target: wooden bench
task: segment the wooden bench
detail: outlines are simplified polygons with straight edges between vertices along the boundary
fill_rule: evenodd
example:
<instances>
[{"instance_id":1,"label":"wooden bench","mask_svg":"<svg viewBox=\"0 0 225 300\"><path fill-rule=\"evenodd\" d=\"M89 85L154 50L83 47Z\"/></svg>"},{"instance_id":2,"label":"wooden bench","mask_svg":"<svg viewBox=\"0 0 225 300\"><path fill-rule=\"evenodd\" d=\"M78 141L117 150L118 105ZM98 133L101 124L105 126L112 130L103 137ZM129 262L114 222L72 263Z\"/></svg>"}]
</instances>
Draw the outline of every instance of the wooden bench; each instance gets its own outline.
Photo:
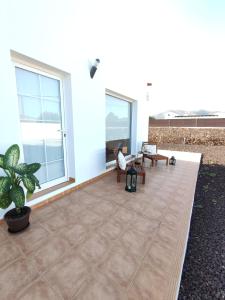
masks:
<instances>
[{"instance_id":1,"label":"wooden bench","mask_svg":"<svg viewBox=\"0 0 225 300\"><path fill-rule=\"evenodd\" d=\"M117 176L117 182L120 182L121 180L121 175L126 175L128 169L133 165L133 166L137 172L137 175L142 177L142 184L145 184L145 171L142 165L136 165L132 162L128 164L127 165L125 170L122 170L119 165L118 160L118 154L120 150L122 153L124 152L119 149L115 149L114 152L116 160Z\"/></svg>"},{"instance_id":2,"label":"wooden bench","mask_svg":"<svg viewBox=\"0 0 225 300\"><path fill-rule=\"evenodd\" d=\"M143 162L144 164L144 159L147 158L151 160L152 164L152 166L156 166L157 165L157 161L160 160L164 160L166 161L166 165L168 165L168 162L169 158L165 156L158 154L151 155L143 153L142 163Z\"/></svg>"},{"instance_id":3,"label":"wooden bench","mask_svg":"<svg viewBox=\"0 0 225 300\"><path fill-rule=\"evenodd\" d=\"M159 159L160 160L164 160L166 161L166 165L168 165L169 159L169 158L163 155L157 153L157 145L153 145L148 143L149 142L143 142L142 145L142 154L143 152L142 164L144 163L144 159L147 158L151 160L152 164L152 166L156 166ZM145 152L146 145L148 147L150 152Z\"/></svg>"}]
</instances>

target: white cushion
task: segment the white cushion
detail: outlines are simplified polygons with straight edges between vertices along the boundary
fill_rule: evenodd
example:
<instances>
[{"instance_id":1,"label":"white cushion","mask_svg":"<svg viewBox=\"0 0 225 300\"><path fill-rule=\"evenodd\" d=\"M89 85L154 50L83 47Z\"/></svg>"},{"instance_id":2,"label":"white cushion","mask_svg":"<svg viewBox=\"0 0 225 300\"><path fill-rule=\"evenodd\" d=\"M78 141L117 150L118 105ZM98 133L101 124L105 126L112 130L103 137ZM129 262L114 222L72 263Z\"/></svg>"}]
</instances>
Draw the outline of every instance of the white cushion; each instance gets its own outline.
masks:
<instances>
[{"instance_id":1,"label":"white cushion","mask_svg":"<svg viewBox=\"0 0 225 300\"><path fill-rule=\"evenodd\" d=\"M126 161L124 156L121 151L119 151L118 156L118 161L119 167L123 170L127 169L126 168Z\"/></svg>"},{"instance_id":2,"label":"white cushion","mask_svg":"<svg viewBox=\"0 0 225 300\"><path fill-rule=\"evenodd\" d=\"M144 151L142 152L147 152L153 155L156 154L157 150L156 152L156 145L144 145Z\"/></svg>"}]
</instances>

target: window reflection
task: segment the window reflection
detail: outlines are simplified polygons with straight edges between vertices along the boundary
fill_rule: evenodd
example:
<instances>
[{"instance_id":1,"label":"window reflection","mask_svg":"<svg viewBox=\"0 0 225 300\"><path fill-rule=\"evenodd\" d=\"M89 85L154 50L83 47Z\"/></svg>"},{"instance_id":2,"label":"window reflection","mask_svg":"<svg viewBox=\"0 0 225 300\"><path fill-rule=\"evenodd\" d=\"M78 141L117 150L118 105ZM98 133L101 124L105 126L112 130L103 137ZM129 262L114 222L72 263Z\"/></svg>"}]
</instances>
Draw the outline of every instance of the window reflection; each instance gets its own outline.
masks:
<instances>
[{"instance_id":1,"label":"window reflection","mask_svg":"<svg viewBox=\"0 0 225 300\"><path fill-rule=\"evenodd\" d=\"M24 155L25 162L29 163L38 162L42 165L41 169L37 172L37 176L41 184L45 183L58 178L64 177L65 173L63 143L61 109L60 88L60 84L59 80L55 79L23 69L16 67L16 73L18 97L19 101L21 127Z\"/></svg>"},{"instance_id":2,"label":"window reflection","mask_svg":"<svg viewBox=\"0 0 225 300\"><path fill-rule=\"evenodd\" d=\"M128 150L128 154L130 154L130 146L131 124L131 105L129 102L107 95L106 96L106 163L115 159L113 149L126 146Z\"/></svg>"}]
</instances>

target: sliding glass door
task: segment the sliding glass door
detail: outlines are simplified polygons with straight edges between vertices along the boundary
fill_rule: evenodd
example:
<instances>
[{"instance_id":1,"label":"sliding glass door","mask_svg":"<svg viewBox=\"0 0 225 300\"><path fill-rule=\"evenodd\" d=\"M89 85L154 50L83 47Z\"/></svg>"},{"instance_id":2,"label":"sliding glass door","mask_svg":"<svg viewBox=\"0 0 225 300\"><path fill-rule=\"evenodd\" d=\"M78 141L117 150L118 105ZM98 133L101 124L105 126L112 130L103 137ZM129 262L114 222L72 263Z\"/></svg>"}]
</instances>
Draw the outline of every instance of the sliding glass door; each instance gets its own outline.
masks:
<instances>
[{"instance_id":1,"label":"sliding glass door","mask_svg":"<svg viewBox=\"0 0 225 300\"><path fill-rule=\"evenodd\" d=\"M109 162L115 160L113 149L120 147L127 147L127 154L131 154L131 103L127 101L108 95L106 95L106 162Z\"/></svg>"}]
</instances>

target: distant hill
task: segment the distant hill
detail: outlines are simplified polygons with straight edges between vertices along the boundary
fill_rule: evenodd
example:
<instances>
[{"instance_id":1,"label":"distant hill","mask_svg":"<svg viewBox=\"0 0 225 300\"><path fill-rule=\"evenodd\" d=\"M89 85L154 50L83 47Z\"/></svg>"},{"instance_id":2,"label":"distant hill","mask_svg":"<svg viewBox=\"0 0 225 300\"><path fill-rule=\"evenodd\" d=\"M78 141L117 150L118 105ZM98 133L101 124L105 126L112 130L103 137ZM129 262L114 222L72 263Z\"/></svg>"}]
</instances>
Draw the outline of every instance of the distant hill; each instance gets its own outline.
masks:
<instances>
[{"instance_id":1,"label":"distant hill","mask_svg":"<svg viewBox=\"0 0 225 300\"><path fill-rule=\"evenodd\" d=\"M224 117L225 117L225 112L211 111L201 109L199 110L191 111L179 110L175 110L165 111L161 113L149 116L156 119L166 119L180 117L185 117L206 116Z\"/></svg>"}]
</instances>

